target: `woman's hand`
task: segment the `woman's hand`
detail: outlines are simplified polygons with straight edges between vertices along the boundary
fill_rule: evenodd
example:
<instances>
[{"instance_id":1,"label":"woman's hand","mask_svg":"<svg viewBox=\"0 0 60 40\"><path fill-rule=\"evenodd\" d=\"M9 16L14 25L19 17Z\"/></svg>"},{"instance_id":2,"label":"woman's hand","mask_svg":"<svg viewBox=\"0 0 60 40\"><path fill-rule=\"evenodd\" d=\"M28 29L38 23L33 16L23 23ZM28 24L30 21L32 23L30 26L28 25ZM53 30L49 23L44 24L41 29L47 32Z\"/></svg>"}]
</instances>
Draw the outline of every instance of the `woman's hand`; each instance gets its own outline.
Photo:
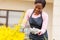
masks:
<instances>
[{"instance_id":1,"label":"woman's hand","mask_svg":"<svg viewBox=\"0 0 60 40\"><path fill-rule=\"evenodd\" d=\"M39 35L41 35L41 32L36 33Z\"/></svg>"},{"instance_id":2,"label":"woman's hand","mask_svg":"<svg viewBox=\"0 0 60 40\"><path fill-rule=\"evenodd\" d=\"M37 33L39 36L43 34L42 31L41 31Z\"/></svg>"},{"instance_id":3,"label":"woman's hand","mask_svg":"<svg viewBox=\"0 0 60 40\"><path fill-rule=\"evenodd\" d=\"M24 32L25 27L21 26L20 31L20 32Z\"/></svg>"}]
</instances>

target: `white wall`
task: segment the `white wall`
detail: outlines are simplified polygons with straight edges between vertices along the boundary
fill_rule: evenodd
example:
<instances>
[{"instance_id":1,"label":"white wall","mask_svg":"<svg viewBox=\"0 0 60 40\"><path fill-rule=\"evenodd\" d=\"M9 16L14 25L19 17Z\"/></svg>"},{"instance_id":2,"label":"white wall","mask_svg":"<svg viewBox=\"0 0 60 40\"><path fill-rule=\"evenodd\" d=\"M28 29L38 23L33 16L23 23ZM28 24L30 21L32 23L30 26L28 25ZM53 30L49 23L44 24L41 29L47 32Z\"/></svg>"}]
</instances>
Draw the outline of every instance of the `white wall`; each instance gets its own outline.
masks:
<instances>
[{"instance_id":1,"label":"white wall","mask_svg":"<svg viewBox=\"0 0 60 40\"><path fill-rule=\"evenodd\" d=\"M33 2L26 2L24 1L25 2L20 1L16 0L18 1L12 1L14 0L10 1L11 0L8 1L0 0L0 9L6 9L17 10L26 10L33 7Z\"/></svg>"},{"instance_id":2,"label":"white wall","mask_svg":"<svg viewBox=\"0 0 60 40\"><path fill-rule=\"evenodd\" d=\"M49 33L48 37L49 35L49 40L52 40L52 26L53 14L53 4L51 3L47 3L46 8L45 6L44 11L48 12L47 13L49 18L48 23L47 30L48 28L48 35Z\"/></svg>"},{"instance_id":3,"label":"white wall","mask_svg":"<svg viewBox=\"0 0 60 40\"><path fill-rule=\"evenodd\" d=\"M54 4L53 13L53 39L56 40L60 40L60 0L54 0Z\"/></svg>"}]
</instances>

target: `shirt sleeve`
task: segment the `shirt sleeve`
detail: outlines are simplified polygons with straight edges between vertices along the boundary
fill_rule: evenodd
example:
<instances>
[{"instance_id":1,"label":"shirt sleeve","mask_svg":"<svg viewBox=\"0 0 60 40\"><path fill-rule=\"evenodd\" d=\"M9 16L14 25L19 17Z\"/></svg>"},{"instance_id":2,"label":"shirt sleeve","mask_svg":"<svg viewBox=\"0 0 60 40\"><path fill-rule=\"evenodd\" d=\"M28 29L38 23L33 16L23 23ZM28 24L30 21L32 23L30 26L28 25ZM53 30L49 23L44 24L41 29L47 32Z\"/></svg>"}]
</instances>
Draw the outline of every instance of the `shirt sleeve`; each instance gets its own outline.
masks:
<instances>
[{"instance_id":1,"label":"shirt sleeve","mask_svg":"<svg viewBox=\"0 0 60 40\"><path fill-rule=\"evenodd\" d=\"M42 15L43 21L42 27L41 30L41 34L44 34L45 33L47 29L48 19L48 15L46 13Z\"/></svg>"},{"instance_id":2,"label":"shirt sleeve","mask_svg":"<svg viewBox=\"0 0 60 40\"><path fill-rule=\"evenodd\" d=\"M21 26L24 27L25 27L27 22L29 19L29 14L28 16L29 11L28 9L25 13L25 15L22 21L22 22Z\"/></svg>"}]
</instances>

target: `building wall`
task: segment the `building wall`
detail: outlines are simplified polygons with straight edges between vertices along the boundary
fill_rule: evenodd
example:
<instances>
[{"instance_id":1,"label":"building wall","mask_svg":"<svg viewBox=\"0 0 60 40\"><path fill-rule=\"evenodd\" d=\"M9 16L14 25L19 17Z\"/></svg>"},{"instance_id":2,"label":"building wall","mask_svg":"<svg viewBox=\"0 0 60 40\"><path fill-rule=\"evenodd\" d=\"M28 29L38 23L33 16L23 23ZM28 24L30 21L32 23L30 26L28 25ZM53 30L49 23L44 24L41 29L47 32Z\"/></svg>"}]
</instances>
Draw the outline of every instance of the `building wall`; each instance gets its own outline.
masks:
<instances>
[{"instance_id":1,"label":"building wall","mask_svg":"<svg viewBox=\"0 0 60 40\"><path fill-rule=\"evenodd\" d=\"M47 25L48 32L49 40L52 40L52 26L53 14L53 4L52 3L48 3L45 8L44 11L46 11L48 15L49 19L48 20L48 27Z\"/></svg>"},{"instance_id":2,"label":"building wall","mask_svg":"<svg viewBox=\"0 0 60 40\"><path fill-rule=\"evenodd\" d=\"M4 1L0 1L0 9L6 9L17 10L26 10L33 7L33 2L27 2L23 1L25 2L19 1L12 1L14 0L10 1L11 0L8 1L4 0L6 1L2 0Z\"/></svg>"},{"instance_id":3,"label":"building wall","mask_svg":"<svg viewBox=\"0 0 60 40\"><path fill-rule=\"evenodd\" d=\"M52 30L53 35L53 39L56 40L60 40L60 0L54 0L54 4L53 13L53 32Z\"/></svg>"},{"instance_id":4,"label":"building wall","mask_svg":"<svg viewBox=\"0 0 60 40\"><path fill-rule=\"evenodd\" d=\"M0 3L0 9L4 9L15 10L26 10L34 7L34 2L30 1L32 2L24 1L25 2L19 1L3 1L1 0ZM53 12L53 4L51 3L47 3L46 8L45 6L44 11L46 11L47 12L49 16L49 20L47 28L48 28L49 40L53 39L52 38L52 24Z\"/></svg>"}]
</instances>

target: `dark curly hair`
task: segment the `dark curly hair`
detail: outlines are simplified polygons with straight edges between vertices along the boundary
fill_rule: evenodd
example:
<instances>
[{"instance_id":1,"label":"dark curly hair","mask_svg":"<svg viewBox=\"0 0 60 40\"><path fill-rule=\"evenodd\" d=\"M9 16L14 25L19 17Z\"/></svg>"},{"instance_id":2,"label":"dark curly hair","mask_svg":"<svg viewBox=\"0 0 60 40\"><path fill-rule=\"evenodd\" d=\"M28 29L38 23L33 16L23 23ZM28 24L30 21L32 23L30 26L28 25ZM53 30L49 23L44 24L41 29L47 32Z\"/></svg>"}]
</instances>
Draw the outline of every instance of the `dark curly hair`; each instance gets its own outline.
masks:
<instances>
[{"instance_id":1,"label":"dark curly hair","mask_svg":"<svg viewBox=\"0 0 60 40\"><path fill-rule=\"evenodd\" d=\"M45 7L46 3L46 1L44 0L35 0L35 4L40 3L43 5L43 9Z\"/></svg>"}]
</instances>

